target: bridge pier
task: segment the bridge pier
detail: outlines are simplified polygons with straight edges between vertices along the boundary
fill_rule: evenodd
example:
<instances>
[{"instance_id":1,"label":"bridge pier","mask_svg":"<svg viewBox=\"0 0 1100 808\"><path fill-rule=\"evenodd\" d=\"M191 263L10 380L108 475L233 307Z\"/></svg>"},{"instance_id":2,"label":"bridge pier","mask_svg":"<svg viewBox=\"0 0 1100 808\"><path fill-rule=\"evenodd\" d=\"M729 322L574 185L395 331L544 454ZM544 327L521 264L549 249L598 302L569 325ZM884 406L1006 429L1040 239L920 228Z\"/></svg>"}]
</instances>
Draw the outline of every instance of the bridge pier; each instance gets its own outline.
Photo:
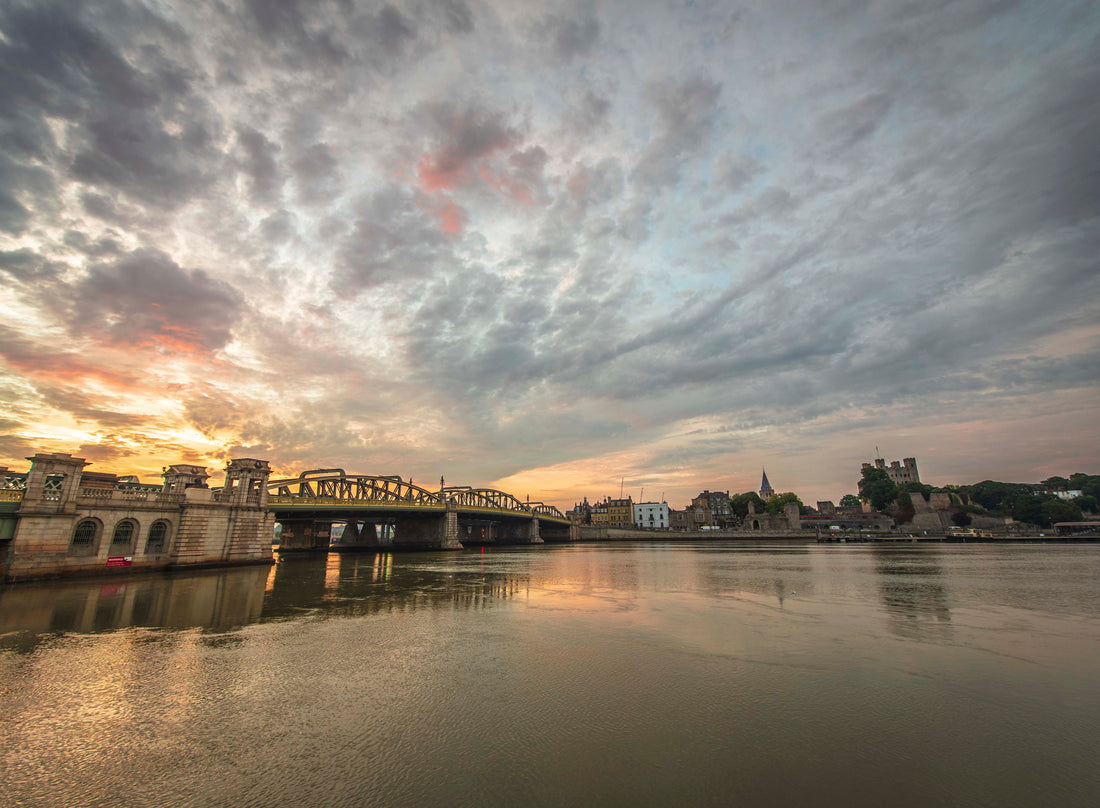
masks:
<instances>
[{"instance_id":1,"label":"bridge pier","mask_svg":"<svg viewBox=\"0 0 1100 808\"><path fill-rule=\"evenodd\" d=\"M501 543L514 545L535 544L545 543L540 535L539 519L537 517L529 520L508 521L501 523L502 533Z\"/></svg>"},{"instance_id":2,"label":"bridge pier","mask_svg":"<svg viewBox=\"0 0 1100 808\"><path fill-rule=\"evenodd\" d=\"M328 550L330 544L331 526L331 520L308 519L283 519L279 521L282 526L279 548L280 552L295 551Z\"/></svg>"},{"instance_id":3,"label":"bridge pier","mask_svg":"<svg viewBox=\"0 0 1100 808\"><path fill-rule=\"evenodd\" d=\"M562 525L547 522L540 524L540 535L544 542L555 543L562 543L575 542L579 540L579 528L576 524Z\"/></svg>"},{"instance_id":4,"label":"bridge pier","mask_svg":"<svg viewBox=\"0 0 1100 808\"><path fill-rule=\"evenodd\" d=\"M338 543L332 548L337 551L353 550L371 548L378 548L382 546L380 542L376 523L370 522L360 523L355 519L349 519L345 524L344 531Z\"/></svg>"},{"instance_id":5,"label":"bridge pier","mask_svg":"<svg viewBox=\"0 0 1100 808\"><path fill-rule=\"evenodd\" d=\"M458 514L457 506L453 500L447 503L445 514L441 517L431 514L403 514L395 519L393 549L414 549L437 550L464 549L459 539Z\"/></svg>"}]
</instances>

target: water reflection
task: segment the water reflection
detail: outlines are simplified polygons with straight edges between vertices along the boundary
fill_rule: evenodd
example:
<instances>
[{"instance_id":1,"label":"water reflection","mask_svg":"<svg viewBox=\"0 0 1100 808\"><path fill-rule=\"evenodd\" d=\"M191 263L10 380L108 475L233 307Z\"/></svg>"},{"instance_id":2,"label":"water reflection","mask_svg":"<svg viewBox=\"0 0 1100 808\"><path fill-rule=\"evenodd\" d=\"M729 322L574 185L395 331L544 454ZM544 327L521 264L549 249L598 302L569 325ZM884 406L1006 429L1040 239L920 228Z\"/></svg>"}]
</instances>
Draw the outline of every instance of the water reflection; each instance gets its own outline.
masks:
<instances>
[{"instance_id":1,"label":"water reflection","mask_svg":"<svg viewBox=\"0 0 1100 808\"><path fill-rule=\"evenodd\" d=\"M228 630L260 620L264 601L264 584L269 571L265 565L237 569L188 573L183 575L145 576L104 581L78 581L44 584L22 584L0 588L0 647L28 651L33 649L44 635L60 633L100 633L134 626L179 629L196 627L218 631Z\"/></svg>"},{"instance_id":2,"label":"water reflection","mask_svg":"<svg viewBox=\"0 0 1100 808\"><path fill-rule=\"evenodd\" d=\"M100 633L129 627L186 628L225 631L260 621L285 619L308 614L350 616L429 608L485 608L527 590L530 580L525 565L505 564L486 565L478 554L455 555L425 554L396 561L392 553L365 553L287 556L274 565L110 580L20 584L0 588L0 647L31 651L44 635L63 633Z\"/></svg>"},{"instance_id":3,"label":"water reflection","mask_svg":"<svg viewBox=\"0 0 1100 808\"><path fill-rule=\"evenodd\" d=\"M941 564L939 552L934 547L909 550L890 547L875 547L872 551L880 595L889 619L888 624L892 633L904 639L946 641L952 638L953 631L946 587L946 576Z\"/></svg>"},{"instance_id":4,"label":"water reflection","mask_svg":"<svg viewBox=\"0 0 1100 808\"><path fill-rule=\"evenodd\" d=\"M391 611L446 607L483 608L495 602L508 599L527 588L530 578L525 565L517 570L514 565L487 565L481 562L482 554L424 554L396 558L391 552L330 554L322 564L317 558L302 555L282 557L272 572L272 584L265 600L261 619L281 619L309 612L346 616L365 615Z\"/></svg>"}]
</instances>

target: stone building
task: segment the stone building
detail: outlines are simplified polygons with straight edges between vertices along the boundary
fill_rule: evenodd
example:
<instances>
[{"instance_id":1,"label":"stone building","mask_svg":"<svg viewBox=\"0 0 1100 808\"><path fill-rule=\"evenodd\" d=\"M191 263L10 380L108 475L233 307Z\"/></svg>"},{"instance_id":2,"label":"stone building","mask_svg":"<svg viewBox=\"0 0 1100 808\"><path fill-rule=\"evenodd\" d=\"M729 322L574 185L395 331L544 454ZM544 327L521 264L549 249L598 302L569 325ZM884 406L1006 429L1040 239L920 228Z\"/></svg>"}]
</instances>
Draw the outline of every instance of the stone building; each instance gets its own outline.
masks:
<instances>
[{"instance_id":1,"label":"stone building","mask_svg":"<svg viewBox=\"0 0 1100 808\"><path fill-rule=\"evenodd\" d=\"M6 489L0 492L0 538L0 560L6 565L5 580L15 580L113 572L127 568L143 570L272 562L273 517L266 510L268 461L236 458L228 463L224 487L213 491L205 485L208 475L203 467L180 464L165 468L162 485L141 485L136 478L85 472L86 460L63 453L38 453L30 457L31 469L24 475L4 474Z\"/></svg>"},{"instance_id":2,"label":"stone building","mask_svg":"<svg viewBox=\"0 0 1100 808\"><path fill-rule=\"evenodd\" d=\"M919 475L915 458L909 457L899 461L891 461L888 467L884 458L876 458L874 462L874 468L884 470L895 484L900 485L906 482L920 482ZM861 469L872 468L870 463L863 463Z\"/></svg>"},{"instance_id":3,"label":"stone building","mask_svg":"<svg viewBox=\"0 0 1100 808\"><path fill-rule=\"evenodd\" d=\"M707 526L711 527L724 526L731 520L732 514L729 492L704 490L692 500L688 509L694 513L695 527Z\"/></svg>"},{"instance_id":4,"label":"stone building","mask_svg":"<svg viewBox=\"0 0 1100 808\"><path fill-rule=\"evenodd\" d=\"M742 523L741 530L745 532L768 531L777 532L798 533L801 529L800 509L797 502L788 502L784 507L782 513L775 513L767 512L757 513L754 502L749 501L748 506L748 512Z\"/></svg>"}]
</instances>

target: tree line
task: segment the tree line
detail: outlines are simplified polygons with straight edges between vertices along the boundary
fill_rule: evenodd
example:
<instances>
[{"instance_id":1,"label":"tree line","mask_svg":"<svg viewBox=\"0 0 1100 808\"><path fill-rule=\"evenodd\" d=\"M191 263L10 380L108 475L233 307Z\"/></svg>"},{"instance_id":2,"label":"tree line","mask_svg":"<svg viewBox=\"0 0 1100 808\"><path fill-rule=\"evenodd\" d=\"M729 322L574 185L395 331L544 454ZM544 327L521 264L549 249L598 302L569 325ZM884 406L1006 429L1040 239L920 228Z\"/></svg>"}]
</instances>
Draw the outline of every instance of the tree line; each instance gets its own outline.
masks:
<instances>
[{"instance_id":1,"label":"tree line","mask_svg":"<svg viewBox=\"0 0 1100 808\"><path fill-rule=\"evenodd\" d=\"M914 513L912 497L918 495L928 501L931 493L944 491L950 495L953 507L952 520L956 525L967 526L974 514L1001 518L1010 517L1016 521L1046 527L1058 522L1082 521L1085 513L1095 513L1100 499L1100 476L1076 473L1068 477L1054 476L1038 484L1010 483L988 480L970 485L949 485L939 488L910 481L897 486L884 469L865 467L858 485L860 495L877 511L891 511L898 523L912 521ZM1058 497L1053 491L1081 491L1080 495L1070 500ZM840 501L845 504L849 495Z\"/></svg>"}]
</instances>

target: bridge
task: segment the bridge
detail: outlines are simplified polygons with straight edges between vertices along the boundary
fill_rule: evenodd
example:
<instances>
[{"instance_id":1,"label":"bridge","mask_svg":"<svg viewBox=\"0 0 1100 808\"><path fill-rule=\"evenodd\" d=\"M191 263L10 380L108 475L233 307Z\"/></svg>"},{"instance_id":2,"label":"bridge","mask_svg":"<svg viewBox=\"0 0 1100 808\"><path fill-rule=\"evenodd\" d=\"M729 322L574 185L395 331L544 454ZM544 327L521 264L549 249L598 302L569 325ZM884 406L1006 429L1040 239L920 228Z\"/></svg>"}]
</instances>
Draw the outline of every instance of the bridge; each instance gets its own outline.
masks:
<instances>
[{"instance_id":1,"label":"bridge","mask_svg":"<svg viewBox=\"0 0 1100 808\"><path fill-rule=\"evenodd\" d=\"M280 551L329 549L333 525L344 524L343 533L331 549L344 550L391 546L397 549L457 549L470 544L534 544L575 539L575 528L559 509L541 502L522 501L511 494L495 489L442 485L435 492L395 476L347 474L342 468L309 470L293 478L266 481L266 506L281 526Z\"/></svg>"}]
</instances>

